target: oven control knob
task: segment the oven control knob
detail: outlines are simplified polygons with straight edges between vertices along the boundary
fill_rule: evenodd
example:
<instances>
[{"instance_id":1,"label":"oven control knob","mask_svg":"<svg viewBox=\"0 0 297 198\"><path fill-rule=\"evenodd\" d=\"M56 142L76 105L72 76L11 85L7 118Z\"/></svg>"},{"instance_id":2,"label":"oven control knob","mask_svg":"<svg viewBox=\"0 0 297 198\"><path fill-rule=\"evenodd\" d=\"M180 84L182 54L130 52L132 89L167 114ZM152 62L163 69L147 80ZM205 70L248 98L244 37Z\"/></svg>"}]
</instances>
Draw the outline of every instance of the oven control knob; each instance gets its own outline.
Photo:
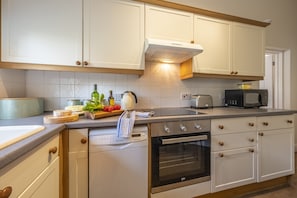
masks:
<instances>
[{"instance_id":1,"label":"oven control knob","mask_svg":"<svg viewBox=\"0 0 297 198\"><path fill-rule=\"evenodd\" d=\"M187 129L185 125L181 124L180 125L180 129L185 132L186 130L187 132Z\"/></svg>"},{"instance_id":2,"label":"oven control knob","mask_svg":"<svg viewBox=\"0 0 297 198\"><path fill-rule=\"evenodd\" d=\"M168 126L166 125L164 125L164 130L166 133L170 133L170 130Z\"/></svg>"},{"instance_id":3,"label":"oven control knob","mask_svg":"<svg viewBox=\"0 0 297 198\"><path fill-rule=\"evenodd\" d=\"M195 124L195 129L201 130L202 129L201 125L197 124Z\"/></svg>"}]
</instances>

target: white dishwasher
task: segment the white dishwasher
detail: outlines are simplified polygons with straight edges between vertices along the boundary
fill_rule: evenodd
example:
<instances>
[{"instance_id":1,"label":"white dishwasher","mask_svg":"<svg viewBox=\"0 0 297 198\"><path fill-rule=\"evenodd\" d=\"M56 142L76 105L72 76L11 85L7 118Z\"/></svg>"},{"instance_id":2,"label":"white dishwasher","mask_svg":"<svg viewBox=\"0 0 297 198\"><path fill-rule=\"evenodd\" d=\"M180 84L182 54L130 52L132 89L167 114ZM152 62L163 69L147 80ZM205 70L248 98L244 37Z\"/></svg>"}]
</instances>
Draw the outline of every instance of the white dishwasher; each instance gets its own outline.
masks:
<instances>
[{"instance_id":1,"label":"white dishwasher","mask_svg":"<svg viewBox=\"0 0 297 198\"><path fill-rule=\"evenodd\" d=\"M144 198L148 197L148 150L147 126L135 126L133 130L131 138L117 138L117 131L115 127L109 128L108 127L95 129L90 130L89 137L89 198Z\"/></svg>"}]
</instances>

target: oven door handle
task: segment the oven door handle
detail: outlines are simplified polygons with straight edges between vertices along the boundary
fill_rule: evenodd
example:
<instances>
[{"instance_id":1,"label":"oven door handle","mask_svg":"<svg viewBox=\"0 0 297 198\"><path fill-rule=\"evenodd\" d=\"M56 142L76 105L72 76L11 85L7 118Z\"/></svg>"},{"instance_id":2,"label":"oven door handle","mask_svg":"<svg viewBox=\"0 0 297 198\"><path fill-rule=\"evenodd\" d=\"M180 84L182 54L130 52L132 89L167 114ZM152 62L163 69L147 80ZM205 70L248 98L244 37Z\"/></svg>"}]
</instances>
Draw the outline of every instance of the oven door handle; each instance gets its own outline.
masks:
<instances>
[{"instance_id":1,"label":"oven door handle","mask_svg":"<svg viewBox=\"0 0 297 198\"><path fill-rule=\"evenodd\" d=\"M207 135L198 135L200 136L196 136L182 137L176 138L162 139L162 145L165 145L177 143L183 143L195 141L207 140L208 139Z\"/></svg>"}]
</instances>

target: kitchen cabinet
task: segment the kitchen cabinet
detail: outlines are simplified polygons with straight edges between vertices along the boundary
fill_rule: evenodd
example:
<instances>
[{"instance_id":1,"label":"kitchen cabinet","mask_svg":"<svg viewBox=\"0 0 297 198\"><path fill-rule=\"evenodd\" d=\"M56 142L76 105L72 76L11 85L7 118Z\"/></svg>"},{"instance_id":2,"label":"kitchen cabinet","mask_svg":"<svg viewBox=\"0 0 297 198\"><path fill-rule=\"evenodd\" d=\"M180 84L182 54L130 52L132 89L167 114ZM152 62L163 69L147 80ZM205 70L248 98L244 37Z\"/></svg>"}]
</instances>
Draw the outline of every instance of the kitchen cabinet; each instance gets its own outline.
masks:
<instances>
[{"instance_id":1,"label":"kitchen cabinet","mask_svg":"<svg viewBox=\"0 0 297 198\"><path fill-rule=\"evenodd\" d=\"M232 69L231 66L231 22L212 18L195 15L194 18L194 37L195 43L200 44L203 48L203 52L197 56L193 57L193 72L202 73L220 74L224 74L228 75Z\"/></svg>"},{"instance_id":2,"label":"kitchen cabinet","mask_svg":"<svg viewBox=\"0 0 297 198\"><path fill-rule=\"evenodd\" d=\"M144 44L144 4L138 2L119 0L108 1L106 0L84 0L84 56L85 66L90 67L116 68L125 69L144 69L144 58L143 54Z\"/></svg>"},{"instance_id":3,"label":"kitchen cabinet","mask_svg":"<svg viewBox=\"0 0 297 198\"><path fill-rule=\"evenodd\" d=\"M232 62L233 68L231 74L239 75L252 76L264 76L264 68L265 46L265 28L261 27L238 23L233 23L232 28Z\"/></svg>"},{"instance_id":4,"label":"kitchen cabinet","mask_svg":"<svg viewBox=\"0 0 297 198\"><path fill-rule=\"evenodd\" d=\"M257 118L258 130L258 182L264 181L283 176L294 174L294 135L294 119L293 115L283 115L281 116L271 116L259 117Z\"/></svg>"},{"instance_id":5,"label":"kitchen cabinet","mask_svg":"<svg viewBox=\"0 0 297 198\"><path fill-rule=\"evenodd\" d=\"M47 198L59 198L59 137L57 134L56 136L43 143L30 152L17 159L17 160L0 170L0 190L4 189L11 186L12 192L9 197L13 198L14 197L24 198L27 197L38 198L42 197Z\"/></svg>"},{"instance_id":6,"label":"kitchen cabinet","mask_svg":"<svg viewBox=\"0 0 297 198\"><path fill-rule=\"evenodd\" d=\"M204 51L200 54L181 64L181 78L184 79L194 77L212 77L236 79L249 80L259 80L263 79L264 75L265 40L265 28L253 25L250 25L217 19L209 17L205 17L198 15L194 15L194 42L199 44L203 47Z\"/></svg>"},{"instance_id":7,"label":"kitchen cabinet","mask_svg":"<svg viewBox=\"0 0 297 198\"><path fill-rule=\"evenodd\" d=\"M1 39L2 46L1 47L1 61L4 62L29 63L38 64L61 65L72 66L76 64L76 61L82 59L82 9L81 0L49 0L45 1L33 0L2 0L1 20L2 24Z\"/></svg>"},{"instance_id":8,"label":"kitchen cabinet","mask_svg":"<svg viewBox=\"0 0 297 198\"><path fill-rule=\"evenodd\" d=\"M136 2L125 0L116 0L112 1L102 0L77 0L49 1L27 0L23 1L19 0L2 0L2 62L32 63L37 64L43 64L60 66L61 70L66 70L64 66L72 66L111 69L125 69L144 70L144 65L143 51L144 45L144 3ZM54 68L59 70L59 66Z\"/></svg>"},{"instance_id":9,"label":"kitchen cabinet","mask_svg":"<svg viewBox=\"0 0 297 198\"><path fill-rule=\"evenodd\" d=\"M212 149L211 156L211 172L212 176L211 185L211 191L215 192L231 188L256 182L256 175L257 171L256 166L256 137L257 139L256 130L256 117L245 117L242 118L215 119L211 121L212 136L211 149Z\"/></svg>"},{"instance_id":10,"label":"kitchen cabinet","mask_svg":"<svg viewBox=\"0 0 297 198\"><path fill-rule=\"evenodd\" d=\"M145 12L146 16L145 21L145 34L146 38L155 39L160 39L176 41L189 43L193 42L194 37L193 32L194 34L193 25L193 13L186 12L167 8L150 5L145 5Z\"/></svg>"},{"instance_id":11,"label":"kitchen cabinet","mask_svg":"<svg viewBox=\"0 0 297 198\"><path fill-rule=\"evenodd\" d=\"M68 170L69 176L69 198L81 198L88 197L88 129L70 129L69 132L69 150L68 155L69 161L68 165L69 171Z\"/></svg>"}]
</instances>

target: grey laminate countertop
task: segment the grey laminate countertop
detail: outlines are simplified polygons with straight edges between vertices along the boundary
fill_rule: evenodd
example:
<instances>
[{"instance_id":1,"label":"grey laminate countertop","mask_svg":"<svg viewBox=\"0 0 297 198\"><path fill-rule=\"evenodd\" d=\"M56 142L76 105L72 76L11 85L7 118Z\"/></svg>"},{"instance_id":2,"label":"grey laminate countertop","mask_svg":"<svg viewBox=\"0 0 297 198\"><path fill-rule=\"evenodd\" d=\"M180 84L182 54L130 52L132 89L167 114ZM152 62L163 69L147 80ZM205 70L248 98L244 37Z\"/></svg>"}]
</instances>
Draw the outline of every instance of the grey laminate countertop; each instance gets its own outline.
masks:
<instances>
[{"instance_id":1,"label":"grey laminate countertop","mask_svg":"<svg viewBox=\"0 0 297 198\"><path fill-rule=\"evenodd\" d=\"M292 114L297 113L297 110L272 109L256 109L258 108L252 109L232 108L220 107L222 108L199 109L196 110L190 109L198 113L195 115L186 115L155 117L143 118L137 117L134 124L145 124L154 122L171 121L190 119L209 119L228 118L237 117L258 116L281 115ZM78 121L69 123L66 123L67 128L91 128L111 126L116 126L118 118L118 116L114 116L112 117L104 118L96 120L92 120L84 118L82 118ZM202 114L198 114L199 111Z\"/></svg>"},{"instance_id":2,"label":"grey laminate countertop","mask_svg":"<svg viewBox=\"0 0 297 198\"><path fill-rule=\"evenodd\" d=\"M36 116L32 117L19 119L7 120L0 120L0 126L19 125L44 125L45 129L29 137L10 146L4 148L0 150L0 169L12 162L26 153L30 151L40 144L44 142L53 136L57 134L67 127L63 124L53 124L49 125L43 124L43 116Z\"/></svg>"},{"instance_id":3,"label":"grey laminate countertop","mask_svg":"<svg viewBox=\"0 0 297 198\"><path fill-rule=\"evenodd\" d=\"M33 117L25 118L21 119L5 120L0 120L0 126L15 125L45 125L46 128L42 131L19 142L15 144L0 150L0 169L7 165L19 157L33 149L35 147L51 137L60 132L65 128L94 128L101 127L116 126L117 122L119 116L116 116L105 118L95 120L87 119L82 116L78 121L60 124L43 124L43 116L35 116ZM203 114L180 116L167 116L161 117L139 118L135 119L135 124L146 124L154 122L171 121L190 119L209 119L228 118L237 117L258 116L281 115L292 114L297 113L297 110L269 109L251 109L231 108L227 108L221 107L223 108L200 109L195 111L202 113Z\"/></svg>"}]
</instances>

